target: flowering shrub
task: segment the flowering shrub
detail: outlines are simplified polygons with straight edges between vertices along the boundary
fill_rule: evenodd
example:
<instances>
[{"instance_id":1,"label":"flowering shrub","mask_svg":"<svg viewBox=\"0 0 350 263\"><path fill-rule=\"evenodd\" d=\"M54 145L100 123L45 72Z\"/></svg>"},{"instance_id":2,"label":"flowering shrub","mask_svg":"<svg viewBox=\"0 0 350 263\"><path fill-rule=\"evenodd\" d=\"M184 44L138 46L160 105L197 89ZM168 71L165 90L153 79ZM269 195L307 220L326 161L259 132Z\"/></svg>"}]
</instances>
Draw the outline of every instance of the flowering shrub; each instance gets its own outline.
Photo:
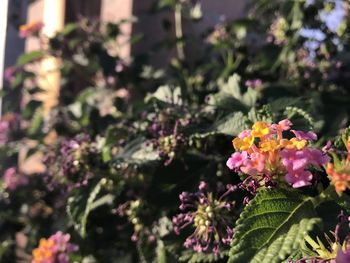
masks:
<instances>
[{"instance_id":1,"label":"flowering shrub","mask_svg":"<svg viewBox=\"0 0 350 263\"><path fill-rule=\"evenodd\" d=\"M349 3L343 0L331 1L253 0L246 17L233 21L221 18L211 31L200 37L178 27L193 23L210 14L202 13L200 1L176 1L158 0L152 8L151 12L175 12L175 24L164 23L171 32L176 32L176 39L166 39L149 52L122 59L118 39L123 24L134 22L125 20L115 23L82 20L68 25L53 37L45 36L40 22L19 28L19 35L39 38L42 48L23 55L5 72L6 84L3 94L3 114L0 120L0 155L3 161L0 165L0 262L219 262L347 262L349 254L349 166L350 108ZM59 92L44 88L41 68L48 58L57 58L57 69L61 77ZM154 51L169 46L174 54L169 64L162 67L152 66ZM196 58L191 58L191 48L195 48Z\"/></svg>"}]
</instances>

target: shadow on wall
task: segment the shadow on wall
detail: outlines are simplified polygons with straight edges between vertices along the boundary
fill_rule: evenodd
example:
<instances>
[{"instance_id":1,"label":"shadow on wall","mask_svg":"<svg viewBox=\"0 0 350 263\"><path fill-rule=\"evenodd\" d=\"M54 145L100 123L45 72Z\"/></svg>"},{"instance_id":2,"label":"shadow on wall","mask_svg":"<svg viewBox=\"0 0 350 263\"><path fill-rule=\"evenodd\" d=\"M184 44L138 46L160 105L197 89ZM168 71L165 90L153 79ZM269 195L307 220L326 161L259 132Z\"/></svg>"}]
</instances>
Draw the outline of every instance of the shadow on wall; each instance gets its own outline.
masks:
<instances>
[{"instance_id":1,"label":"shadow on wall","mask_svg":"<svg viewBox=\"0 0 350 263\"><path fill-rule=\"evenodd\" d=\"M174 14L170 12L164 12L156 15L151 12L155 0L135 0L133 4L133 8L132 12L134 16L138 17L138 22L133 25L132 31L133 35L143 34L143 40L132 47L132 54L140 54L146 50L151 50L153 53L151 64L158 66L166 65L175 54L176 50L170 50L161 47L158 43L165 38L171 39L175 39L174 18ZM200 35L208 29L212 27L223 19L231 20L244 16L246 0L202 0L200 2L204 16L202 20L197 23L184 23L183 28L184 34L191 36L191 45L187 46L185 51L185 55L189 56L193 59L200 55L200 50L199 41ZM170 29L167 32L162 25L167 24L171 25Z\"/></svg>"},{"instance_id":2,"label":"shadow on wall","mask_svg":"<svg viewBox=\"0 0 350 263\"><path fill-rule=\"evenodd\" d=\"M8 13L7 31L6 38L6 49L5 68L15 64L18 56L23 53L25 44L23 39L19 38L18 34L18 30L19 26L25 23L27 18L27 12L28 0L9 0Z\"/></svg>"},{"instance_id":3,"label":"shadow on wall","mask_svg":"<svg viewBox=\"0 0 350 263\"><path fill-rule=\"evenodd\" d=\"M104 21L110 21L115 22L135 15L138 18L138 22L132 25L124 25L121 30L126 36L118 40L122 45L120 52L121 58L126 58L130 55L136 55L141 54L145 51L151 51L153 54L151 64L157 67L160 67L169 63L170 58L175 55L175 50L170 50L159 45L160 41L165 38L175 40L174 19L174 14L170 12L163 12L159 14L152 13L152 8L157 0L93 0L89 1L83 0L66 0L66 11L65 18L66 22L72 22L77 20L80 14L91 19L99 16ZM245 6L246 0L201 0L202 11L204 15L203 19L197 23L183 23L183 29L184 33L192 37L192 44L187 46L184 54L193 57L200 55L199 38L200 34L217 23L224 17L228 20L238 18L244 15ZM42 20L43 0L37 0L28 8L28 21ZM142 41L131 46L125 44L130 37L139 35L143 35ZM31 50L36 49L38 44L29 39L26 45L26 50ZM163 24L171 25L168 31L164 30Z\"/></svg>"}]
</instances>

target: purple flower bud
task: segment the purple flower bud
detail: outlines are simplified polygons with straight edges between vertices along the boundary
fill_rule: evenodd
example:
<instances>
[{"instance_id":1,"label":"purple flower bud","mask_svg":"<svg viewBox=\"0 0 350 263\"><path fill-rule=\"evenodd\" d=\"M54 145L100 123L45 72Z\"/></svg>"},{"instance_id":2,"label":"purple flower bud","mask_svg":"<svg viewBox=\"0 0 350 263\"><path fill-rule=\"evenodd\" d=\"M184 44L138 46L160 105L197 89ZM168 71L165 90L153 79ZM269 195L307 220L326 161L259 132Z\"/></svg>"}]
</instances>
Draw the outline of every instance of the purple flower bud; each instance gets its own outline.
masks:
<instances>
[{"instance_id":1,"label":"purple flower bud","mask_svg":"<svg viewBox=\"0 0 350 263\"><path fill-rule=\"evenodd\" d=\"M136 235L135 233L131 236L131 240L134 242L136 242L138 239L137 233Z\"/></svg>"},{"instance_id":2,"label":"purple flower bud","mask_svg":"<svg viewBox=\"0 0 350 263\"><path fill-rule=\"evenodd\" d=\"M333 145L332 141L330 140L328 140L326 144L322 149L322 152L325 153L326 153L332 149Z\"/></svg>"},{"instance_id":3,"label":"purple flower bud","mask_svg":"<svg viewBox=\"0 0 350 263\"><path fill-rule=\"evenodd\" d=\"M227 190L231 192L233 192L237 190L239 188L235 185L230 184L226 185Z\"/></svg>"},{"instance_id":4,"label":"purple flower bud","mask_svg":"<svg viewBox=\"0 0 350 263\"><path fill-rule=\"evenodd\" d=\"M249 197L245 196L247 197L244 197L243 202L244 205L247 205L248 204L250 200Z\"/></svg>"},{"instance_id":5,"label":"purple flower bud","mask_svg":"<svg viewBox=\"0 0 350 263\"><path fill-rule=\"evenodd\" d=\"M148 236L148 242L153 243L156 241L156 236L152 234Z\"/></svg>"},{"instance_id":6,"label":"purple flower bud","mask_svg":"<svg viewBox=\"0 0 350 263\"><path fill-rule=\"evenodd\" d=\"M189 201L191 196L190 193L186 192L182 192L179 196L179 198L181 202L185 202Z\"/></svg>"},{"instance_id":7,"label":"purple flower bud","mask_svg":"<svg viewBox=\"0 0 350 263\"><path fill-rule=\"evenodd\" d=\"M193 247L194 251L196 251L197 253L201 253L203 251L203 247L199 244L198 243Z\"/></svg>"},{"instance_id":8,"label":"purple flower bud","mask_svg":"<svg viewBox=\"0 0 350 263\"><path fill-rule=\"evenodd\" d=\"M208 184L206 183L207 182L201 181L198 188L199 188L200 191L204 191L208 189Z\"/></svg>"},{"instance_id":9,"label":"purple flower bud","mask_svg":"<svg viewBox=\"0 0 350 263\"><path fill-rule=\"evenodd\" d=\"M344 251L340 248L337 254L336 261L334 262L341 263L346 263L350 262L350 248L349 248L345 251Z\"/></svg>"},{"instance_id":10,"label":"purple flower bud","mask_svg":"<svg viewBox=\"0 0 350 263\"><path fill-rule=\"evenodd\" d=\"M302 140L302 139L315 141L317 140L317 136L314 132L310 131L305 133L306 132L301 131L291 130L291 131L296 137L298 139Z\"/></svg>"}]
</instances>

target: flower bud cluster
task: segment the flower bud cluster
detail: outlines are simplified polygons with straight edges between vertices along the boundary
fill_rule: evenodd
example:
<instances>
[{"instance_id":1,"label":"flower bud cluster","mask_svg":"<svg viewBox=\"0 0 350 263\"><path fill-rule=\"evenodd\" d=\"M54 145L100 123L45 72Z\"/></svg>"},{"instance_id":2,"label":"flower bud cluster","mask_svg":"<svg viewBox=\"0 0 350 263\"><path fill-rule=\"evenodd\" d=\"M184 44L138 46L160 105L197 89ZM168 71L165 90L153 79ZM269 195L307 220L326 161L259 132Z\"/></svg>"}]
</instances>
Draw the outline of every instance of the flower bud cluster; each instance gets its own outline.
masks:
<instances>
[{"instance_id":1,"label":"flower bud cluster","mask_svg":"<svg viewBox=\"0 0 350 263\"><path fill-rule=\"evenodd\" d=\"M54 151L49 152L45 160L45 163L48 168L49 173L46 179L50 188L53 189L59 186L65 185L69 188L68 190L87 185L89 179L92 175L90 166L92 166L96 161L96 150L88 134L80 134L71 139L63 140L60 146L60 150L58 153Z\"/></svg>"},{"instance_id":2,"label":"flower bud cluster","mask_svg":"<svg viewBox=\"0 0 350 263\"><path fill-rule=\"evenodd\" d=\"M218 254L221 246L229 245L233 236L233 229L232 227L234 202L227 201L226 199L228 195L237 189L237 187L231 185L227 185L224 193L220 196L216 198L213 193L208 191L208 184L204 182L200 182L199 189L197 193L182 192L179 197L181 202L180 208L181 212L173 218L174 231L178 235L184 228L191 227L195 230L190 236L185 239L184 246L187 248L192 248L197 252L206 252L211 250L214 254Z\"/></svg>"}]
</instances>

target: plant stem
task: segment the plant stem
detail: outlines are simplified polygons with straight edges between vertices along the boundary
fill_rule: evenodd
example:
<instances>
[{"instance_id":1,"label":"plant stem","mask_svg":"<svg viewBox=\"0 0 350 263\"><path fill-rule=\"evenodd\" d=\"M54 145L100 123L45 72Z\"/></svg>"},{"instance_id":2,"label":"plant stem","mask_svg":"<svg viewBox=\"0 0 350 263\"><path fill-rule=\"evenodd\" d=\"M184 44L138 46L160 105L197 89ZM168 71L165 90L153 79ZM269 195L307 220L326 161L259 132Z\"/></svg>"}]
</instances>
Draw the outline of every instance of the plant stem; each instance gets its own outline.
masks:
<instances>
[{"instance_id":1,"label":"plant stem","mask_svg":"<svg viewBox=\"0 0 350 263\"><path fill-rule=\"evenodd\" d=\"M185 56L184 51L183 32L182 27L182 7L181 3L177 3L175 6L175 30L176 42L176 46L178 57L180 60L184 60Z\"/></svg>"}]
</instances>

